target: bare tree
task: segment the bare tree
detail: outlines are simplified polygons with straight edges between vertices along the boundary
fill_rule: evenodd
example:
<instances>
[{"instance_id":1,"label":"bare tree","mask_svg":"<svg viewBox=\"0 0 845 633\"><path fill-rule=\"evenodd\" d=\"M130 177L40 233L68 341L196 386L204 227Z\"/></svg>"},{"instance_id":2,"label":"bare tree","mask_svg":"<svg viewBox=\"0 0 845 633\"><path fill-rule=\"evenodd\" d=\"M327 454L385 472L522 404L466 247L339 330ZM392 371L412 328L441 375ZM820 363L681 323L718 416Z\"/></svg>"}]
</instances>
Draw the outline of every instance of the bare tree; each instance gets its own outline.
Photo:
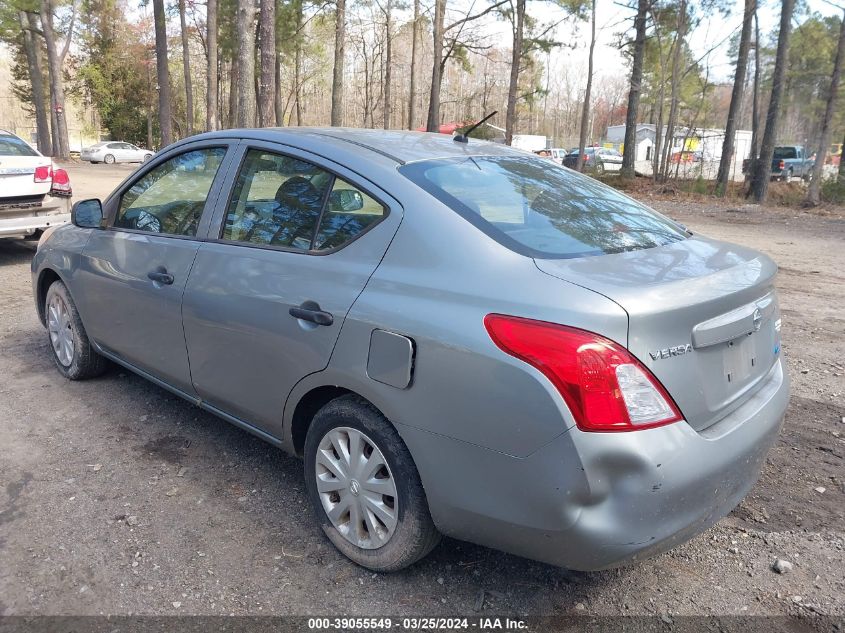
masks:
<instances>
[{"instance_id":1,"label":"bare tree","mask_svg":"<svg viewBox=\"0 0 845 633\"><path fill-rule=\"evenodd\" d=\"M788 63L788 53L792 16L794 9L795 0L782 0L782 6L777 48L775 60L775 66L772 77L772 92L767 113L765 129L762 139L760 153L755 165L751 185L750 193L757 202L762 202L766 198L771 172L771 164L775 146L778 122L784 89L786 68Z\"/></svg>"},{"instance_id":2,"label":"bare tree","mask_svg":"<svg viewBox=\"0 0 845 633\"><path fill-rule=\"evenodd\" d=\"M52 114L54 122L54 137L53 150L54 156L63 159L69 158L70 151L68 129L64 109L65 101L63 75L62 73L63 63L69 49L72 37L76 13L76 4L73 5L73 11L65 43L62 51L58 52L53 20L53 9L52 0L41 0L41 14L42 32L46 43L50 81Z\"/></svg>"},{"instance_id":3,"label":"bare tree","mask_svg":"<svg viewBox=\"0 0 845 633\"><path fill-rule=\"evenodd\" d=\"M193 135L194 116L192 78L190 60L189 41L186 20L185 0L178 0L178 6L180 21L184 79L185 83L186 101L186 132L188 136Z\"/></svg>"},{"instance_id":4,"label":"bare tree","mask_svg":"<svg viewBox=\"0 0 845 633\"><path fill-rule=\"evenodd\" d=\"M207 0L207 84L206 107L206 130L211 131L219 129L218 110L218 27L217 23L218 5L217 0Z\"/></svg>"},{"instance_id":5,"label":"bare tree","mask_svg":"<svg viewBox=\"0 0 845 633\"><path fill-rule=\"evenodd\" d=\"M621 171L622 177L631 177L635 176L636 144L636 134L640 96L642 87L643 66L645 53L646 29L646 18L649 7L649 0L638 0L637 11L634 21L635 29L635 37L632 56L632 69L628 99L628 107L626 117L626 125L623 150L623 161Z\"/></svg>"},{"instance_id":6,"label":"bare tree","mask_svg":"<svg viewBox=\"0 0 845 633\"><path fill-rule=\"evenodd\" d=\"M581 116L579 139L579 152L576 161L576 170L581 171L583 167L583 162L586 139L589 122L591 96L594 64L594 52L596 41L596 0L592 0L591 5L591 36L589 49L587 82Z\"/></svg>"},{"instance_id":7,"label":"bare tree","mask_svg":"<svg viewBox=\"0 0 845 633\"><path fill-rule=\"evenodd\" d=\"M759 143L759 118L760 76L761 72L760 53L760 40L759 21L757 13L755 12L754 19L755 41L754 47L755 51L754 66L753 92L752 99L752 134L750 155L750 159L752 166L752 171L757 159Z\"/></svg>"},{"instance_id":8,"label":"bare tree","mask_svg":"<svg viewBox=\"0 0 845 633\"><path fill-rule=\"evenodd\" d=\"M384 96L383 113L383 125L384 129L389 129L391 124L391 111L392 107L391 100L391 89L392 75L391 70L393 61L392 52L392 16L393 4L392 0L386 0L384 7L382 8L385 18L385 44L384 77L383 92Z\"/></svg>"},{"instance_id":9,"label":"bare tree","mask_svg":"<svg viewBox=\"0 0 845 633\"><path fill-rule=\"evenodd\" d=\"M419 29L420 15L420 0L413 0L413 7L412 42L409 78L409 91L408 130L414 129L416 121L416 68L418 52Z\"/></svg>"},{"instance_id":10,"label":"bare tree","mask_svg":"<svg viewBox=\"0 0 845 633\"><path fill-rule=\"evenodd\" d=\"M20 25L22 30L24 47L32 93L32 99L36 117L36 123L37 143L39 151L46 156L52 156L53 152L43 82L41 51L40 45L36 41L33 35L38 29L35 13L20 11L19 16Z\"/></svg>"},{"instance_id":11,"label":"bare tree","mask_svg":"<svg viewBox=\"0 0 845 633\"><path fill-rule=\"evenodd\" d=\"M666 129L666 140L663 151L661 179L667 179L670 171L671 154L673 148L678 114L680 82L682 78L681 71L682 52L689 22L687 8L687 0L680 0L677 9L677 23L675 40L673 44L672 59L669 114ZM682 144L681 151L685 148Z\"/></svg>"},{"instance_id":12,"label":"bare tree","mask_svg":"<svg viewBox=\"0 0 845 633\"><path fill-rule=\"evenodd\" d=\"M237 127L253 127L255 123L255 7L254 0L238 0L237 11L237 39L238 77L237 90L238 94Z\"/></svg>"},{"instance_id":13,"label":"bare tree","mask_svg":"<svg viewBox=\"0 0 845 633\"><path fill-rule=\"evenodd\" d=\"M275 120L275 80L276 64L275 5L276 0L260 0L259 30L260 44L259 126L272 126Z\"/></svg>"},{"instance_id":14,"label":"bare tree","mask_svg":"<svg viewBox=\"0 0 845 633\"><path fill-rule=\"evenodd\" d=\"M343 126L343 94L344 90L343 77L345 56L346 22L346 0L336 0L334 64L332 82L331 113L331 126Z\"/></svg>"},{"instance_id":15,"label":"bare tree","mask_svg":"<svg viewBox=\"0 0 845 633\"><path fill-rule=\"evenodd\" d=\"M828 147L831 143L832 131L832 120L836 111L836 105L839 94L839 89L843 63L843 57L845 57L845 13L840 26L840 31L828 95L822 126L819 151L818 150L806 199L806 204L810 206L817 206L820 202L820 188L822 173Z\"/></svg>"},{"instance_id":16,"label":"bare tree","mask_svg":"<svg viewBox=\"0 0 845 633\"><path fill-rule=\"evenodd\" d=\"M505 126L505 144L512 145L516 114L517 94L521 61L523 53L523 43L526 6L526 0L516 0L515 6L511 2L512 12L512 28L513 32L512 51Z\"/></svg>"},{"instance_id":17,"label":"bare tree","mask_svg":"<svg viewBox=\"0 0 845 633\"><path fill-rule=\"evenodd\" d=\"M739 44L734 82L728 114L725 133L716 184L716 192L723 196L727 194L731 166L734 156L737 120L741 105L746 76L751 39L752 23L757 9L756 0L745 0L743 20Z\"/></svg>"},{"instance_id":18,"label":"bare tree","mask_svg":"<svg viewBox=\"0 0 845 633\"><path fill-rule=\"evenodd\" d=\"M159 120L162 146L166 146L173 142L170 81L168 61L168 49L166 27L166 19L164 5L164 0L153 0L155 35L156 62L159 106Z\"/></svg>"},{"instance_id":19,"label":"bare tree","mask_svg":"<svg viewBox=\"0 0 845 633\"><path fill-rule=\"evenodd\" d=\"M446 0L435 0L435 12L433 26L433 52L432 75L426 128L428 132L439 132L440 120L440 94L443 70L445 63L443 52L444 29L446 5Z\"/></svg>"}]
</instances>

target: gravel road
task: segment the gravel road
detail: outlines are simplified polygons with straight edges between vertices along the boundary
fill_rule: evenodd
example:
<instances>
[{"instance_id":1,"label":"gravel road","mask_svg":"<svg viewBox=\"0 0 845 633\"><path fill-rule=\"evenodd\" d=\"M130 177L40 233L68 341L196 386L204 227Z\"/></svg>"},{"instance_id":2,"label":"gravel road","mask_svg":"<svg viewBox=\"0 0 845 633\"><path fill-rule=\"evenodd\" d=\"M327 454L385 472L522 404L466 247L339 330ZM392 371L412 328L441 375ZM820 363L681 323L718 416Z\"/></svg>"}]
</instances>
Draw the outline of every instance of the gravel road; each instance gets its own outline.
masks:
<instances>
[{"instance_id":1,"label":"gravel road","mask_svg":"<svg viewBox=\"0 0 845 633\"><path fill-rule=\"evenodd\" d=\"M784 354L795 385L785 429L751 495L728 517L687 545L648 561L619 570L591 574L574 573L448 539L428 558L405 572L379 576L352 565L331 547L315 526L305 493L300 462L133 375L116 368L97 381L67 382L56 372L33 307L29 267L33 244L0 240L0 614L356 614L633 615L845 615L845 461L845 318L845 220L841 214L823 216L754 207L721 208L700 204L646 200L697 232L754 246L771 254L782 267L778 282L783 313ZM120 166L71 166L76 198L105 194L133 168ZM782 575L771 568L778 557L792 564Z\"/></svg>"}]
</instances>

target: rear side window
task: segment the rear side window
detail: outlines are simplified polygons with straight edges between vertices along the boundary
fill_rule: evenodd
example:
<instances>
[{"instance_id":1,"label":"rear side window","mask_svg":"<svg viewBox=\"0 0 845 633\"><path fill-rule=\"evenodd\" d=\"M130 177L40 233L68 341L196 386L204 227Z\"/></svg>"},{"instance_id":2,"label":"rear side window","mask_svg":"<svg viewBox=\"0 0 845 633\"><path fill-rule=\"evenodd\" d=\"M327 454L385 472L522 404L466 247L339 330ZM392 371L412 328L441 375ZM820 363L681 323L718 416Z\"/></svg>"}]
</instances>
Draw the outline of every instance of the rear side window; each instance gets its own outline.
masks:
<instances>
[{"instance_id":1,"label":"rear side window","mask_svg":"<svg viewBox=\"0 0 845 633\"><path fill-rule=\"evenodd\" d=\"M187 152L174 157L151 170L137 181L122 195L114 227L174 235L194 236L215 176L226 152L226 148L207 148Z\"/></svg>"},{"instance_id":2,"label":"rear side window","mask_svg":"<svg viewBox=\"0 0 845 633\"><path fill-rule=\"evenodd\" d=\"M306 251L325 251L339 247L352 240L385 215L384 207L358 188L312 163L288 156L251 148L247 154L240 169L229 205L221 236L223 240Z\"/></svg>"},{"instance_id":3,"label":"rear side window","mask_svg":"<svg viewBox=\"0 0 845 633\"><path fill-rule=\"evenodd\" d=\"M525 255L542 258L568 258L631 251L654 247L685 239L688 234L681 227L640 203L593 179L532 156L484 156L423 161L405 165L399 169L406 177L508 248Z\"/></svg>"},{"instance_id":4,"label":"rear side window","mask_svg":"<svg viewBox=\"0 0 845 633\"><path fill-rule=\"evenodd\" d=\"M0 135L0 155L9 156L38 156L38 154L34 149L21 139L17 137L9 135Z\"/></svg>"}]
</instances>

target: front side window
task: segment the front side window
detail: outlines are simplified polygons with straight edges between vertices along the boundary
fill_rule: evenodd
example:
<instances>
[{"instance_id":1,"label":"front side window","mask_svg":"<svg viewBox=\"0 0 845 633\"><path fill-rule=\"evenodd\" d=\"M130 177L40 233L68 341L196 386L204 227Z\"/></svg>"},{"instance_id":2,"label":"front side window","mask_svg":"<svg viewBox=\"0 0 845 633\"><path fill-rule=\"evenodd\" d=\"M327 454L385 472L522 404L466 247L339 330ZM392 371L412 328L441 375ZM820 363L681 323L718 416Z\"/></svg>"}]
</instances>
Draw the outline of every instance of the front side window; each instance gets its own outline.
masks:
<instances>
[{"instance_id":1,"label":"front side window","mask_svg":"<svg viewBox=\"0 0 845 633\"><path fill-rule=\"evenodd\" d=\"M425 161L407 164L399 170L413 182L507 247L528 256L546 258L567 258L637 250L659 246L684 239L688 234L676 224L640 203L589 177L532 157L512 156L481 156Z\"/></svg>"},{"instance_id":2,"label":"front side window","mask_svg":"<svg viewBox=\"0 0 845 633\"><path fill-rule=\"evenodd\" d=\"M304 160L252 148L247 152L236 181L221 235L223 240L306 251L330 250L346 243L384 216L385 210L379 203L357 188L327 171Z\"/></svg>"},{"instance_id":3,"label":"front side window","mask_svg":"<svg viewBox=\"0 0 845 633\"><path fill-rule=\"evenodd\" d=\"M122 195L113 227L174 235L194 236L215 176L226 153L226 148L217 147L194 150L176 156L152 169L137 181Z\"/></svg>"}]
</instances>

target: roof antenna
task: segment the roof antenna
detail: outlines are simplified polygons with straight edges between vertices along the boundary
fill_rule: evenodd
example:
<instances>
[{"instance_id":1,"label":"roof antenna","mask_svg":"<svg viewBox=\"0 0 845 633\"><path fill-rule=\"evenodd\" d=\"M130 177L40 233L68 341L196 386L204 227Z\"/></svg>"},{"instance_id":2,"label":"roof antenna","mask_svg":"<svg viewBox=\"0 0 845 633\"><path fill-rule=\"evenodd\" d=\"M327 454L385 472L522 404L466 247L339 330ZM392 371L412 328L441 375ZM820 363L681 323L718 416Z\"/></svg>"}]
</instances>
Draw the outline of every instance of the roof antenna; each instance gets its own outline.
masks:
<instances>
[{"instance_id":1,"label":"roof antenna","mask_svg":"<svg viewBox=\"0 0 845 633\"><path fill-rule=\"evenodd\" d=\"M494 111L489 114L473 125L469 128L462 134L457 134L453 137L453 141L463 143L468 143L468 138L471 132L472 132L481 125L489 119L496 115L498 111Z\"/></svg>"}]
</instances>

